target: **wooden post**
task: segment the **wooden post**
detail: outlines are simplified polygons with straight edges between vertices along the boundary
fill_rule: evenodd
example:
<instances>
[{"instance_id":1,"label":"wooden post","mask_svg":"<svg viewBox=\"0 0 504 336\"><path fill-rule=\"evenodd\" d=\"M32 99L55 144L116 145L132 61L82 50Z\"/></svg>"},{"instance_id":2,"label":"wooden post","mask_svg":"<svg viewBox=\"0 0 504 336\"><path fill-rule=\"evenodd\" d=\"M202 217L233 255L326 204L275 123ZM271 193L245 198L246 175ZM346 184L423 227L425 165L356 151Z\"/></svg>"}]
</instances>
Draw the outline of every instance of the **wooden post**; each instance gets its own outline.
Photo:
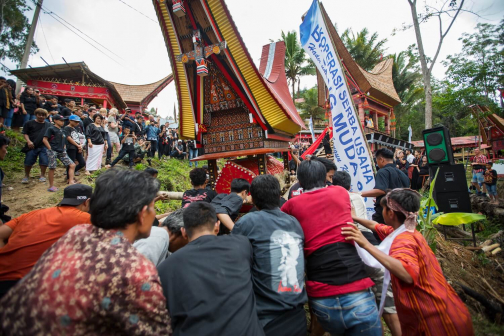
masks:
<instances>
[{"instance_id":1,"label":"wooden post","mask_svg":"<svg viewBox=\"0 0 504 336\"><path fill-rule=\"evenodd\" d=\"M462 149L463 162L465 162L465 149L463 146Z\"/></svg>"},{"instance_id":2,"label":"wooden post","mask_svg":"<svg viewBox=\"0 0 504 336\"><path fill-rule=\"evenodd\" d=\"M258 154L257 157L258 166L258 170L260 175L264 175L267 174L266 159L266 155L264 154Z\"/></svg>"},{"instance_id":3,"label":"wooden post","mask_svg":"<svg viewBox=\"0 0 504 336\"><path fill-rule=\"evenodd\" d=\"M107 108L107 101L106 98L103 102L103 108Z\"/></svg>"},{"instance_id":4,"label":"wooden post","mask_svg":"<svg viewBox=\"0 0 504 336\"><path fill-rule=\"evenodd\" d=\"M290 171L289 166L288 151L284 152L282 152L284 168L288 173L285 178L285 182L287 185L290 184Z\"/></svg>"},{"instance_id":5,"label":"wooden post","mask_svg":"<svg viewBox=\"0 0 504 336\"><path fill-rule=\"evenodd\" d=\"M215 190L215 184L217 177L217 163L216 159L211 159L213 160L208 160L208 166L210 179L210 183L212 190Z\"/></svg>"}]
</instances>

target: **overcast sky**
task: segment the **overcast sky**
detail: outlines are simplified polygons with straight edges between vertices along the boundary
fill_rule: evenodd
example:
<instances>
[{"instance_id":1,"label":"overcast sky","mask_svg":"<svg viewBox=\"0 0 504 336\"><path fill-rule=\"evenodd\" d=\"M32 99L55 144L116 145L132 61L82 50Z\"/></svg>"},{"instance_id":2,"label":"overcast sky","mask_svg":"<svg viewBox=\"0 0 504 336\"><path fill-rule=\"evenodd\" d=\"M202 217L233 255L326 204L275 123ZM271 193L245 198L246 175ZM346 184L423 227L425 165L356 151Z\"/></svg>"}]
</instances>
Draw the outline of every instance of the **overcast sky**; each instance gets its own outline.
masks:
<instances>
[{"instance_id":1,"label":"overcast sky","mask_svg":"<svg viewBox=\"0 0 504 336\"><path fill-rule=\"evenodd\" d=\"M43 7L70 23L83 33L76 32L96 47L96 49L58 22L47 13L42 12L35 36L35 40L40 50L36 55L31 55L28 64L34 67L46 66L41 57L51 64L63 63L62 56L70 63L84 61L92 71L107 80L127 84L145 84L155 82L172 72L163 38L151 0L44 0ZM406 0L332 0L322 1L332 21L336 22L340 33L346 28L352 28L355 33L366 27L372 32L378 32L380 38L387 38L387 54L393 54L406 49L408 45L416 43L413 29L392 35L393 30L411 22L410 8ZM254 61L258 65L263 45L280 38L281 31L299 30L302 15L308 10L312 0L226 0L229 10ZM498 23L504 16L504 0L466 0L466 8L478 12L482 18L469 14L461 14L445 40L439 60L443 60L448 55L460 52L461 44L458 38L465 32L472 33L478 22ZM162 116L172 115L176 98L173 82L148 106L155 107ZM439 36L437 22L433 21L422 26L424 46L428 55L433 57ZM434 67L434 76L442 78L445 70L439 61ZM317 80L308 77L301 80L301 87L312 87ZM442 0L425 0L430 4L439 4ZM14 70L16 65L7 61L5 65ZM25 13L31 22L33 11ZM96 41L91 41L84 33ZM5 75L1 69L0 75Z\"/></svg>"}]
</instances>

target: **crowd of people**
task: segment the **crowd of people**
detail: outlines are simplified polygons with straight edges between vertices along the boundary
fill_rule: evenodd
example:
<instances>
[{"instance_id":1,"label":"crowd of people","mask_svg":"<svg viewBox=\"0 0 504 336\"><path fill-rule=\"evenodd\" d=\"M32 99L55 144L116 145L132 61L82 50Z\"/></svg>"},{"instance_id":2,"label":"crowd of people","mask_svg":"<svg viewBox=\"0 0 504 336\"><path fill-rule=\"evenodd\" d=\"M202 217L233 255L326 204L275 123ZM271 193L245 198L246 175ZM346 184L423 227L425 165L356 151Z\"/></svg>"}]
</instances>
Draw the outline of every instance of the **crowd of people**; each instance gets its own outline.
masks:
<instances>
[{"instance_id":1,"label":"crowd of people","mask_svg":"<svg viewBox=\"0 0 504 336\"><path fill-rule=\"evenodd\" d=\"M104 167L110 168L122 161L130 167L146 159L149 165L156 154L159 160L170 158L185 160L196 158L199 154L195 142L179 139L178 130L170 127L170 123L160 124L160 119L150 115L147 121L141 112L132 113L131 109L126 108L126 113L120 114L116 108L107 109L100 106L85 104L78 107L73 99L64 99L64 106L60 105L56 96L41 95L39 91L29 87L24 88L18 99L14 99L15 83L0 76L0 106L1 112L0 129L21 130L27 144L22 150L25 155L25 175L21 182L25 184L29 183L31 169L37 162L40 167L39 183L48 181L48 191L54 192L58 190L54 183L54 174L58 160L65 166L67 184L75 183L75 177L83 172L87 175ZM46 179L47 167L49 171ZM193 166L190 160L188 165Z\"/></svg>"},{"instance_id":2,"label":"crowd of people","mask_svg":"<svg viewBox=\"0 0 504 336\"><path fill-rule=\"evenodd\" d=\"M184 193L180 210L157 216L154 203L161 198L156 170L109 169L98 177L94 188L79 184L66 186L63 198L57 206L28 213L0 225L0 306L0 333L7 335L36 334L265 335L307 335L306 303L311 313L311 334L382 335L381 314L393 335L474 335L471 317L466 307L446 280L434 255L422 235L415 230L421 195L409 188L410 180L397 166L391 151L385 148L376 151L376 163L379 168L374 189L361 193L350 192L351 176L326 158L313 157L297 165L297 182L287 200L283 198L279 181L273 175L259 175L250 182L240 178L232 179L230 194L217 194L208 186L209 176L205 167L192 169L189 176L193 187ZM374 219L368 219L363 197L377 197ZM254 206L247 214L239 214L244 203ZM123 190L135 190L134 196Z\"/></svg>"}]
</instances>

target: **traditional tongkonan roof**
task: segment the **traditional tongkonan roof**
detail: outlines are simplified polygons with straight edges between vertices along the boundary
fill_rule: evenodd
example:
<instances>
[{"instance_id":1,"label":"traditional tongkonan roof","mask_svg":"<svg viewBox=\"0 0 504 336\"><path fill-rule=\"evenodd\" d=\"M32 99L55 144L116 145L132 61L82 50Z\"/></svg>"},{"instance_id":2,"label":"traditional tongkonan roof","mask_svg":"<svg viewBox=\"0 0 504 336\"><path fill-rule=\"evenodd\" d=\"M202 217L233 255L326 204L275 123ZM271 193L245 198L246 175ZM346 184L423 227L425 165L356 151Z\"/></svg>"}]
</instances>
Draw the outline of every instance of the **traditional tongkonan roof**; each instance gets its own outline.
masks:
<instances>
[{"instance_id":1,"label":"traditional tongkonan roof","mask_svg":"<svg viewBox=\"0 0 504 336\"><path fill-rule=\"evenodd\" d=\"M201 93L206 81L196 75L205 71L211 75L212 67L221 73L232 94L236 94L236 104L243 106L253 119L266 133L266 137L281 136L287 140L305 126L290 104L282 89L277 89L282 83L274 84L264 79L252 60L247 50L225 3L224 0L153 0L154 5L165 40L173 72L179 106L180 135L184 138L195 138L197 128L203 123L204 97ZM204 51L199 54L194 47L199 43L205 46ZM278 81L282 80L279 73ZM207 66L209 62L213 66Z\"/></svg>"},{"instance_id":2,"label":"traditional tongkonan roof","mask_svg":"<svg viewBox=\"0 0 504 336\"><path fill-rule=\"evenodd\" d=\"M53 82L58 82L66 84L72 84L93 87L104 87L108 89L110 94L113 98L118 108L125 108L126 105L119 93L111 83L92 72L84 62L77 62L71 63L49 65L44 67L28 68L9 71L26 84L30 80Z\"/></svg>"},{"instance_id":3,"label":"traditional tongkonan roof","mask_svg":"<svg viewBox=\"0 0 504 336\"><path fill-rule=\"evenodd\" d=\"M379 100L391 106L399 105L401 101L395 89L392 78L392 74L393 60L389 58L384 60L375 66L374 69L368 72L359 66L352 57L346 48L335 28L333 24L328 24L330 34L336 47L337 51L345 66L362 91ZM326 12L322 4L320 4L321 10L324 16L325 22L332 22Z\"/></svg>"},{"instance_id":4,"label":"traditional tongkonan roof","mask_svg":"<svg viewBox=\"0 0 504 336\"><path fill-rule=\"evenodd\" d=\"M129 85L111 82L115 88L119 93L126 104L132 104L144 106L148 106L153 99L169 84L173 81L173 75L171 74L151 84L139 85Z\"/></svg>"}]
</instances>

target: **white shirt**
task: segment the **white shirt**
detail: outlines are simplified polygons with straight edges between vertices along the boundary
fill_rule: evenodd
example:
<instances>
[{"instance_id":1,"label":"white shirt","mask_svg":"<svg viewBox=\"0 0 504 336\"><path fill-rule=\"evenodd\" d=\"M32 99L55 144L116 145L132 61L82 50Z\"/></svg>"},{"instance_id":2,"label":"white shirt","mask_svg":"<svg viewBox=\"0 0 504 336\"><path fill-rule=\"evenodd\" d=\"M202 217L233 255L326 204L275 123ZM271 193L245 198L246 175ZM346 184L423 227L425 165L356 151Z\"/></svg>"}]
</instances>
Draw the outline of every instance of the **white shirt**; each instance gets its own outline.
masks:
<instances>
[{"instance_id":1,"label":"white shirt","mask_svg":"<svg viewBox=\"0 0 504 336\"><path fill-rule=\"evenodd\" d=\"M163 228L153 226L151 229L150 236L144 239L140 239L134 242L133 246L156 266L158 265L166 258L168 250L169 242L169 236L167 231Z\"/></svg>"},{"instance_id":2,"label":"white shirt","mask_svg":"<svg viewBox=\"0 0 504 336\"><path fill-rule=\"evenodd\" d=\"M355 213L355 216L361 218L368 219L367 214L366 205L362 196L356 193L349 193L350 197L351 206ZM361 232L372 232L371 230L362 225L357 223L357 226Z\"/></svg>"}]
</instances>

